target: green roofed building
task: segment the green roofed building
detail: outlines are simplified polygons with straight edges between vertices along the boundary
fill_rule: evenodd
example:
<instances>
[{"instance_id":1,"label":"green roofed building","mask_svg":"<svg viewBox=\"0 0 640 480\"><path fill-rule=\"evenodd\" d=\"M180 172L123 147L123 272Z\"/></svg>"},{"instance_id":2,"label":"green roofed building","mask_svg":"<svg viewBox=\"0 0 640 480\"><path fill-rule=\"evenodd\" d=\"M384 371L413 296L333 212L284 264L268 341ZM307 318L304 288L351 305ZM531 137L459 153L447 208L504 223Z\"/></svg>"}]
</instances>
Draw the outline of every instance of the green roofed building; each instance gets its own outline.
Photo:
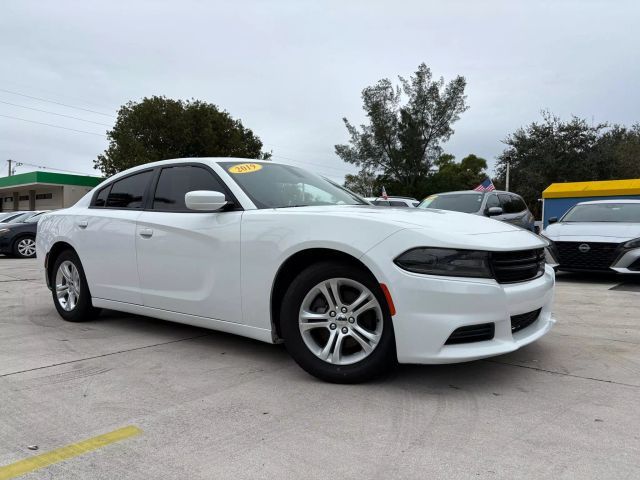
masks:
<instances>
[{"instance_id":1,"label":"green roofed building","mask_svg":"<svg viewBox=\"0 0 640 480\"><path fill-rule=\"evenodd\" d=\"M0 211L50 210L64 208L71 206L75 203L104 179L98 177L37 171L0 178Z\"/></svg>"}]
</instances>

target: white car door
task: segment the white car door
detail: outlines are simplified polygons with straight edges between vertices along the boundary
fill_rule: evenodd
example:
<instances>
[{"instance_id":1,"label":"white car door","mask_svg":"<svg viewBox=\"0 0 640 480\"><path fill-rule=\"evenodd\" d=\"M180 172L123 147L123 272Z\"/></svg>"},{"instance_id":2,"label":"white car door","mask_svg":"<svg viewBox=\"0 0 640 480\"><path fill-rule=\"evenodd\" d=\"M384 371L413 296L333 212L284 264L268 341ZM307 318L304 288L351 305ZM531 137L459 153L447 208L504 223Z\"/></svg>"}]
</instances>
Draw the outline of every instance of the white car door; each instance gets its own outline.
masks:
<instances>
[{"instance_id":1,"label":"white car door","mask_svg":"<svg viewBox=\"0 0 640 480\"><path fill-rule=\"evenodd\" d=\"M89 208L75 218L76 223L74 237L75 244L93 297L121 302L142 305L136 260L135 240L136 236L136 222L143 208L144 197L154 175L154 170L150 169L130 175L109 184L96 193Z\"/></svg>"},{"instance_id":2,"label":"white car door","mask_svg":"<svg viewBox=\"0 0 640 480\"><path fill-rule=\"evenodd\" d=\"M150 205L138 218L136 238L137 262L144 306L232 322L240 322L242 318L240 284L240 227L243 212L235 205L216 212L189 211L185 205L185 194L190 191L201 190L212 190L224 193L228 200L232 200L230 192L213 171L201 164L178 164L165 167L157 172Z\"/></svg>"}]
</instances>

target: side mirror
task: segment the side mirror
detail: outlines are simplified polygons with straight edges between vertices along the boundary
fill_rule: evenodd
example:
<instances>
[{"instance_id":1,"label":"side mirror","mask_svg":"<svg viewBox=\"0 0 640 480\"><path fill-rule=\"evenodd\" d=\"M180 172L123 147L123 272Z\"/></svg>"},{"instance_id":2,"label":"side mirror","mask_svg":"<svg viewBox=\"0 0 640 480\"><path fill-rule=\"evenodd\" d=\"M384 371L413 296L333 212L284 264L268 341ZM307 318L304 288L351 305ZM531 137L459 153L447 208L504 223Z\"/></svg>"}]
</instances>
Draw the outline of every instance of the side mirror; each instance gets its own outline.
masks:
<instances>
[{"instance_id":1,"label":"side mirror","mask_svg":"<svg viewBox=\"0 0 640 480\"><path fill-rule=\"evenodd\" d=\"M500 207L489 207L487 211L487 216L491 217L492 216L502 215L503 213L503 209Z\"/></svg>"},{"instance_id":2,"label":"side mirror","mask_svg":"<svg viewBox=\"0 0 640 480\"><path fill-rule=\"evenodd\" d=\"M188 209L200 211L215 211L219 210L225 206L227 202L223 193L215 191L210 191L202 190L200 191L193 191L185 193L185 204Z\"/></svg>"},{"instance_id":3,"label":"side mirror","mask_svg":"<svg viewBox=\"0 0 640 480\"><path fill-rule=\"evenodd\" d=\"M551 217L550 219L549 217L548 223L550 224L557 223L558 221L558 217Z\"/></svg>"}]
</instances>

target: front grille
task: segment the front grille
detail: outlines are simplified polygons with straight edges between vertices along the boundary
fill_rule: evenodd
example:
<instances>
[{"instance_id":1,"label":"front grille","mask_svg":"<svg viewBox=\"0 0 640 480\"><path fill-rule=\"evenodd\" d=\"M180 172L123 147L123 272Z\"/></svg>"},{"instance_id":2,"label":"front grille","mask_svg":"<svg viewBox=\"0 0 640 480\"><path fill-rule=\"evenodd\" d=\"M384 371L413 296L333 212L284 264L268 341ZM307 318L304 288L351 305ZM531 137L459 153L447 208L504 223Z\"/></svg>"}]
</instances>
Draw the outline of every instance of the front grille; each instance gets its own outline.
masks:
<instances>
[{"instance_id":1,"label":"front grille","mask_svg":"<svg viewBox=\"0 0 640 480\"><path fill-rule=\"evenodd\" d=\"M539 309L534 311L522 314L511 316L511 327L512 333L519 331L529 326L535 322L538 318L542 309Z\"/></svg>"},{"instance_id":2,"label":"front grille","mask_svg":"<svg viewBox=\"0 0 640 480\"><path fill-rule=\"evenodd\" d=\"M492 253L492 266L496 280L500 283L509 283L525 281L539 277L544 273L545 259L544 249L540 249Z\"/></svg>"},{"instance_id":3,"label":"front grille","mask_svg":"<svg viewBox=\"0 0 640 480\"><path fill-rule=\"evenodd\" d=\"M470 343L494 339L495 329L495 323L487 323L485 324L471 325L457 328L450 336L445 343L447 345L453 344Z\"/></svg>"},{"instance_id":4,"label":"front grille","mask_svg":"<svg viewBox=\"0 0 640 480\"><path fill-rule=\"evenodd\" d=\"M617 257L619 244L615 243L589 242L554 242L560 268L574 269L579 270L609 270L609 268Z\"/></svg>"}]
</instances>

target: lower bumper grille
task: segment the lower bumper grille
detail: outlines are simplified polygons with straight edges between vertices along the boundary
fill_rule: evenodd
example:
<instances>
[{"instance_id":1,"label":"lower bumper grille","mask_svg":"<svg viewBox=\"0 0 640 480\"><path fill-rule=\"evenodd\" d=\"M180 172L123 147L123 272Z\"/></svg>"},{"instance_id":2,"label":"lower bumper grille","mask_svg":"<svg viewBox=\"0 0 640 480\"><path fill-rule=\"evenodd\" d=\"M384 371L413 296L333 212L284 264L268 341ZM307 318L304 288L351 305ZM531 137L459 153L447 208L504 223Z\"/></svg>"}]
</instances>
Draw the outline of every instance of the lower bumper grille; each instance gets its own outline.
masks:
<instances>
[{"instance_id":1,"label":"lower bumper grille","mask_svg":"<svg viewBox=\"0 0 640 480\"><path fill-rule=\"evenodd\" d=\"M628 269L632 271L640 271L640 259L636 259L631 265L629 265Z\"/></svg>"},{"instance_id":2,"label":"lower bumper grille","mask_svg":"<svg viewBox=\"0 0 640 480\"><path fill-rule=\"evenodd\" d=\"M539 309L534 311L522 314L511 316L511 327L512 333L519 331L529 326L535 322L538 318L542 309Z\"/></svg>"},{"instance_id":3,"label":"lower bumper grille","mask_svg":"<svg viewBox=\"0 0 640 480\"><path fill-rule=\"evenodd\" d=\"M564 268L580 270L609 270L611 266L618 256L619 243L589 242L554 242L554 246L558 257L559 267Z\"/></svg>"},{"instance_id":4,"label":"lower bumper grille","mask_svg":"<svg viewBox=\"0 0 640 480\"><path fill-rule=\"evenodd\" d=\"M455 344L479 342L493 339L495 334L495 323L485 323L487 324L472 325L460 327L452 333L445 343L446 345Z\"/></svg>"}]
</instances>

